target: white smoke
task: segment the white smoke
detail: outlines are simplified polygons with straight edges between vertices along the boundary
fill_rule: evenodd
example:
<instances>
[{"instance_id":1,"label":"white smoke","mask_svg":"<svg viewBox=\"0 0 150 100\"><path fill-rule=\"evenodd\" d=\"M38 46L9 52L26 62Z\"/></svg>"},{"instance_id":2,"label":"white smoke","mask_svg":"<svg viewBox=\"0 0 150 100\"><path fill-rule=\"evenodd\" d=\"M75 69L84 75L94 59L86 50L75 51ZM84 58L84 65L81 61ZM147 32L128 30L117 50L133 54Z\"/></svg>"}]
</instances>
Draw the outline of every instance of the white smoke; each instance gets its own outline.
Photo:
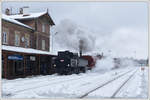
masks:
<instances>
[{"instance_id":1,"label":"white smoke","mask_svg":"<svg viewBox=\"0 0 150 100\"><path fill-rule=\"evenodd\" d=\"M79 44L80 46L79 41L82 40L83 42L83 52L85 52L92 51L95 47L95 38L92 33L81 27L76 24L72 21L67 19L63 20L62 20L59 25L58 24L55 28L55 33L57 33L54 38L54 42L58 44L54 44L61 48L66 48L64 49L72 50L78 52L79 50ZM53 33L54 35L54 32Z\"/></svg>"},{"instance_id":2,"label":"white smoke","mask_svg":"<svg viewBox=\"0 0 150 100\"><path fill-rule=\"evenodd\" d=\"M132 59L126 58L119 58L119 61L118 59L119 62L115 62L113 58L109 56L105 57L101 59L96 61L96 65L95 66L92 70L91 72L97 73L101 73L114 69L122 68L131 67L136 67L138 63ZM117 64L118 67L116 67Z\"/></svg>"},{"instance_id":3,"label":"white smoke","mask_svg":"<svg viewBox=\"0 0 150 100\"><path fill-rule=\"evenodd\" d=\"M94 72L99 73L108 71L112 69L113 67L114 69L114 62L113 58L109 57L107 57L96 61L96 65L95 66L92 70L92 72Z\"/></svg>"},{"instance_id":4,"label":"white smoke","mask_svg":"<svg viewBox=\"0 0 150 100\"><path fill-rule=\"evenodd\" d=\"M148 36L147 32L148 31L144 29L144 30L140 28L138 29L137 29L133 27L119 27L115 29L110 32L101 31L100 34L97 35L96 42L96 47L100 47L95 49L99 49L105 53L107 53L108 50L111 50L112 52L112 56L117 57L115 56L120 57L132 57L141 58L145 58L149 55L146 55L148 51L147 52L148 44L148 38L145 37ZM143 44L141 45L139 47L139 44ZM134 53L136 50L136 54Z\"/></svg>"},{"instance_id":5,"label":"white smoke","mask_svg":"<svg viewBox=\"0 0 150 100\"><path fill-rule=\"evenodd\" d=\"M107 30L107 32L103 30L99 31L90 31L90 29L82 27L78 25L74 22L68 19L63 19L59 24L55 26L55 30L54 34L56 32L58 33L54 36L53 41L54 46L53 47L56 52L60 50L69 50L74 52L78 52L79 50L79 41L82 40L83 40L83 54L89 52L89 55L92 51L96 51L99 53L103 52L105 56L108 52L114 57L135 57L135 53L134 53L136 50L136 56L137 58L146 56L147 50L145 47L147 46L148 40L143 38L141 34L142 32L146 33L146 31L134 28L135 27L120 27L116 29L112 30ZM139 47L139 40L140 42L140 43L144 44ZM143 52L140 51L144 51L144 55ZM136 38L135 36L136 33Z\"/></svg>"},{"instance_id":6,"label":"white smoke","mask_svg":"<svg viewBox=\"0 0 150 100\"><path fill-rule=\"evenodd\" d=\"M120 60L120 67L124 67L122 68L129 67L136 67L134 66L138 65L138 63L132 59L123 58L121 59Z\"/></svg>"}]
</instances>

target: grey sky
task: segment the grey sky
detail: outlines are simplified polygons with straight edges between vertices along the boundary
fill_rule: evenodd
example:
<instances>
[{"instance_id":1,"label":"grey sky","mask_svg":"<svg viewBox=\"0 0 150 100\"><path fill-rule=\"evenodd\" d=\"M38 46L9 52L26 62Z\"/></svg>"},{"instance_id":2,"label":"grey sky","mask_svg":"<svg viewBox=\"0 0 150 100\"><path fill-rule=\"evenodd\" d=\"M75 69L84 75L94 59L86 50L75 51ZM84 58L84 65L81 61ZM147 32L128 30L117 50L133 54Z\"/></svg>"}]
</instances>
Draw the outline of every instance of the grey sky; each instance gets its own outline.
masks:
<instances>
[{"instance_id":1,"label":"grey sky","mask_svg":"<svg viewBox=\"0 0 150 100\"><path fill-rule=\"evenodd\" d=\"M97 36L99 36L99 40L101 40L104 35L105 41L106 39L105 44L107 44L107 46L103 49L102 45L97 48L102 48L99 50L105 51L111 49L113 54L115 55L126 56L134 56L134 51L136 51L136 57L141 58L147 58L148 56L148 4L145 2L3 2L2 5L2 10L4 13L4 9L12 7L14 13L15 12L16 12L18 8L24 6L28 6L30 7L29 11L32 12L36 12L45 11L47 7L48 9L49 7L49 12L57 26L61 20L65 19L69 19L93 32ZM117 36L113 38L109 39L110 35L111 37L115 36ZM97 46L99 45L99 41L97 41ZM119 41L123 41L121 45ZM123 31L127 32L127 34L123 32ZM116 34L120 34L121 35L116 35ZM124 45L124 47L121 46Z\"/></svg>"}]
</instances>

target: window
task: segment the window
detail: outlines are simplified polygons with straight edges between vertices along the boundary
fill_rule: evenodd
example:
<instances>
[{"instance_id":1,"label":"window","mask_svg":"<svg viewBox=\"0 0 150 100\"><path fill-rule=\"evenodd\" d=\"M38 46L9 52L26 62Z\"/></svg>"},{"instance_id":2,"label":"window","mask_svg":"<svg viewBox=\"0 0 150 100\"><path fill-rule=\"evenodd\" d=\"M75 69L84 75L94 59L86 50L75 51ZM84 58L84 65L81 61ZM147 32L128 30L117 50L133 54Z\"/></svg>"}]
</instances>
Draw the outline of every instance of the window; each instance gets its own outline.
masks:
<instances>
[{"instance_id":1,"label":"window","mask_svg":"<svg viewBox=\"0 0 150 100\"><path fill-rule=\"evenodd\" d=\"M2 41L3 39L3 44L7 44L8 42L8 36L9 32L7 28L3 28L3 37Z\"/></svg>"},{"instance_id":2,"label":"window","mask_svg":"<svg viewBox=\"0 0 150 100\"><path fill-rule=\"evenodd\" d=\"M45 50L45 40L42 40L42 50Z\"/></svg>"},{"instance_id":3,"label":"window","mask_svg":"<svg viewBox=\"0 0 150 100\"><path fill-rule=\"evenodd\" d=\"M30 35L29 34L25 34L25 47L29 47L30 45Z\"/></svg>"},{"instance_id":4,"label":"window","mask_svg":"<svg viewBox=\"0 0 150 100\"><path fill-rule=\"evenodd\" d=\"M45 32L45 24L43 22L42 27L42 32Z\"/></svg>"},{"instance_id":5,"label":"window","mask_svg":"<svg viewBox=\"0 0 150 100\"><path fill-rule=\"evenodd\" d=\"M5 32L3 32L3 44L7 44L7 33Z\"/></svg>"},{"instance_id":6,"label":"window","mask_svg":"<svg viewBox=\"0 0 150 100\"><path fill-rule=\"evenodd\" d=\"M18 46L20 45L20 32L16 31L15 32L15 45Z\"/></svg>"}]
</instances>

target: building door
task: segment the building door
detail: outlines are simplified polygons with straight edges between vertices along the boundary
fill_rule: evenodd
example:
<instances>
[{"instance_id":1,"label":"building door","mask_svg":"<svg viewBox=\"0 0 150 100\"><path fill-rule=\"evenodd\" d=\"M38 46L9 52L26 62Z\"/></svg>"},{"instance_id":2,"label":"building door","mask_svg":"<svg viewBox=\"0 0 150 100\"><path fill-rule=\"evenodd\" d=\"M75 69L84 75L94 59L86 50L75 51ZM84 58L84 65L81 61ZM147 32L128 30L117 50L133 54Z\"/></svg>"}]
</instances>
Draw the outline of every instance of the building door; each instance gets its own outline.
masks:
<instances>
[{"instance_id":1,"label":"building door","mask_svg":"<svg viewBox=\"0 0 150 100\"><path fill-rule=\"evenodd\" d=\"M14 61L13 63L15 74L16 76L21 75L25 74L24 73L24 71L23 62L21 61Z\"/></svg>"},{"instance_id":2,"label":"building door","mask_svg":"<svg viewBox=\"0 0 150 100\"><path fill-rule=\"evenodd\" d=\"M38 69L37 65L38 67L37 63L36 56L28 55L30 56L26 56L26 64L25 71L27 72L24 72L28 75L35 75L39 72L37 71Z\"/></svg>"},{"instance_id":3,"label":"building door","mask_svg":"<svg viewBox=\"0 0 150 100\"><path fill-rule=\"evenodd\" d=\"M40 73L44 75L48 74L49 70L49 66L48 63L50 63L46 60L48 60L48 57L44 56L39 57L41 58L40 61L41 61L40 64Z\"/></svg>"},{"instance_id":4,"label":"building door","mask_svg":"<svg viewBox=\"0 0 150 100\"><path fill-rule=\"evenodd\" d=\"M2 78L6 77L5 76L5 72L4 63L4 57L2 55Z\"/></svg>"},{"instance_id":5,"label":"building door","mask_svg":"<svg viewBox=\"0 0 150 100\"><path fill-rule=\"evenodd\" d=\"M12 77L22 75L24 75L24 61L23 56L19 55L9 55L8 58L8 62L9 76Z\"/></svg>"}]
</instances>

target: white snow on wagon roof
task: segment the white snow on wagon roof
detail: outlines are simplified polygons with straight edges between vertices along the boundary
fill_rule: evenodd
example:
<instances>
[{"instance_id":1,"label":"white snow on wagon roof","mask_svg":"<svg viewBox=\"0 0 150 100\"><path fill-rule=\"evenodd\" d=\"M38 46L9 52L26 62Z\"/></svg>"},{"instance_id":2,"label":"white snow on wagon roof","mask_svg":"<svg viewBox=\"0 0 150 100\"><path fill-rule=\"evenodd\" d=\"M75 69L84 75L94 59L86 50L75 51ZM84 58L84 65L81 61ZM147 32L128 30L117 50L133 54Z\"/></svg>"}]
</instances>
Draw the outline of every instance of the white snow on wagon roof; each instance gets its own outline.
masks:
<instances>
[{"instance_id":1,"label":"white snow on wagon roof","mask_svg":"<svg viewBox=\"0 0 150 100\"><path fill-rule=\"evenodd\" d=\"M2 45L2 50L12 51L17 52L27 53L40 54L44 54L53 55L57 55L55 54L50 53L52 52L43 51L30 48L26 48L18 47L10 46Z\"/></svg>"},{"instance_id":2,"label":"white snow on wagon roof","mask_svg":"<svg viewBox=\"0 0 150 100\"><path fill-rule=\"evenodd\" d=\"M30 29L34 29L33 28L18 21L11 18L9 18L11 17L4 14L2 14L2 19L10 22L13 23L17 24Z\"/></svg>"},{"instance_id":3,"label":"white snow on wagon roof","mask_svg":"<svg viewBox=\"0 0 150 100\"><path fill-rule=\"evenodd\" d=\"M33 19L31 18L37 18L47 13L47 11L43 12L37 13L30 13L25 16L23 15L25 14L14 15L10 15L10 18L17 19L21 19L19 20L24 19L31 19L29 18Z\"/></svg>"}]
</instances>

